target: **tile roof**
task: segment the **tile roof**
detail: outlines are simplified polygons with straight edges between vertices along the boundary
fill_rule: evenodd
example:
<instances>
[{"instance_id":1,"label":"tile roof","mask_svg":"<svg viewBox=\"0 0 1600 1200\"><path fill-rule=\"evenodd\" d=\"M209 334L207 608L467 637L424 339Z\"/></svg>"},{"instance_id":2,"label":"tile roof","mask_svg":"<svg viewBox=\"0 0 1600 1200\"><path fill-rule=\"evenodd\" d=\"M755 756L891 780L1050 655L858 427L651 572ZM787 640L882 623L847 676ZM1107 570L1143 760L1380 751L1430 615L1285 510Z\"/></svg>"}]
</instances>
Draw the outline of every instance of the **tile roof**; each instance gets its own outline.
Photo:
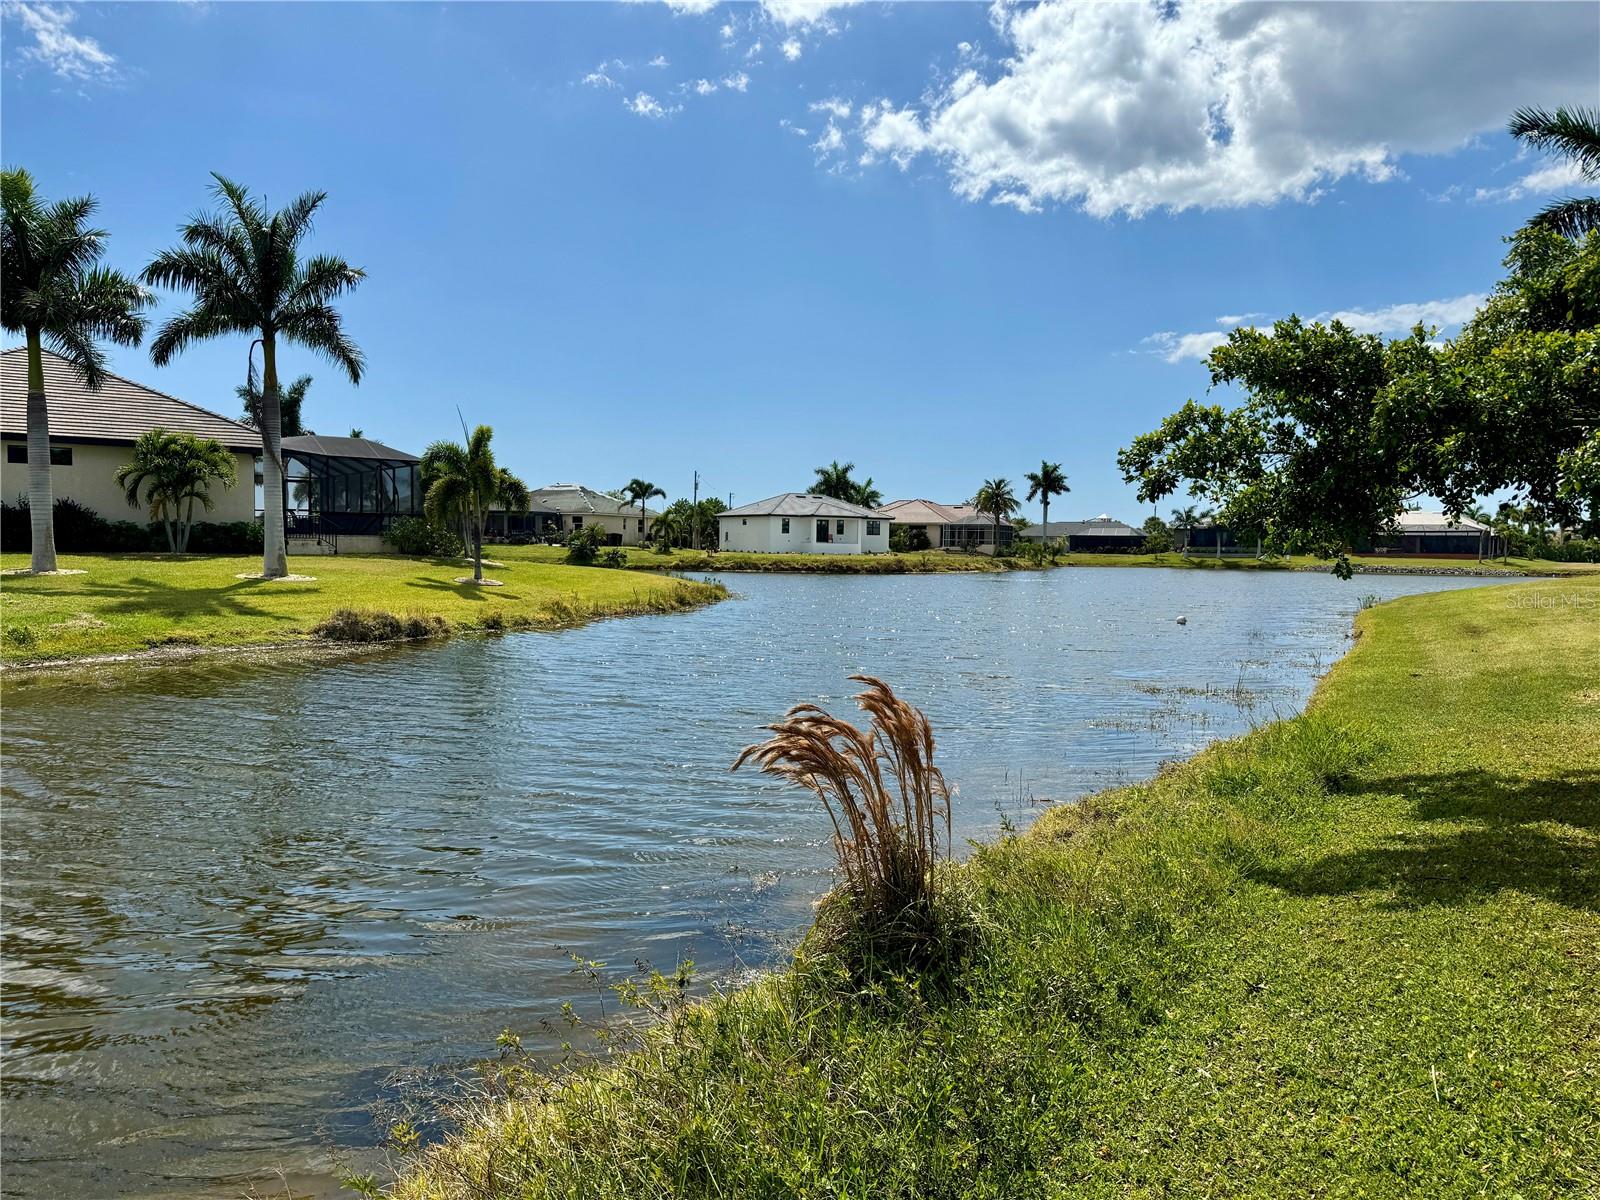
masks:
<instances>
[{"instance_id":1,"label":"tile roof","mask_svg":"<svg viewBox=\"0 0 1600 1200\"><path fill-rule=\"evenodd\" d=\"M1110 536L1143 537L1141 531L1113 518L1101 517L1083 521L1052 521L1047 524L1032 524L1024 533L1024 537L1051 537L1085 536L1106 537Z\"/></svg>"},{"instance_id":2,"label":"tile roof","mask_svg":"<svg viewBox=\"0 0 1600 1200\"><path fill-rule=\"evenodd\" d=\"M1491 527L1464 516L1453 519L1441 512L1408 511L1397 514L1397 527L1403 533L1488 532Z\"/></svg>"},{"instance_id":3,"label":"tile roof","mask_svg":"<svg viewBox=\"0 0 1600 1200\"><path fill-rule=\"evenodd\" d=\"M260 451L261 442L257 431L237 421L108 372L98 392L87 388L65 358L44 350L42 360L49 411L50 434L53 439L124 443L133 443L141 434L157 428L215 439L230 449ZM20 436L26 435L27 348L18 347L0 352L0 434Z\"/></svg>"},{"instance_id":4,"label":"tile roof","mask_svg":"<svg viewBox=\"0 0 1600 1200\"><path fill-rule=\"evenodd\" d=\"M992 524L992 516L979 513L972 504L944 504L924 499L905 499L890 502L880 507L878 513L905 524L950 524L973 523L974 518ZM1002 519L1001 525L1011 525L1010 519Z\"/></svg>"},{"instance_id":5,"label":"tile roof","mask_svg":"<svg viewBox=\"0 0 1600 1200\"><path fill-rule=\"evenodd\" d=\"M638 506L634 503L598 492L583 485L571 483L556 483L531 490L529 499L533 505L543 506L544 510L564 514L626 516L638 516ZM647 517L659 516L659 512L646 506L645 513Z\"/></svg>"},{"instance_id":6,"label":"tile roof","mask_svg":"<svg viewBox=\"0 0 1600 1200\"><path fill-rule=\"evenodd\" d=\"M720 513L718 517L778 516L801 517L837 517L894 520L892 515L828 497L804 493L788 492Z\"/></svg>"}]
</instances>

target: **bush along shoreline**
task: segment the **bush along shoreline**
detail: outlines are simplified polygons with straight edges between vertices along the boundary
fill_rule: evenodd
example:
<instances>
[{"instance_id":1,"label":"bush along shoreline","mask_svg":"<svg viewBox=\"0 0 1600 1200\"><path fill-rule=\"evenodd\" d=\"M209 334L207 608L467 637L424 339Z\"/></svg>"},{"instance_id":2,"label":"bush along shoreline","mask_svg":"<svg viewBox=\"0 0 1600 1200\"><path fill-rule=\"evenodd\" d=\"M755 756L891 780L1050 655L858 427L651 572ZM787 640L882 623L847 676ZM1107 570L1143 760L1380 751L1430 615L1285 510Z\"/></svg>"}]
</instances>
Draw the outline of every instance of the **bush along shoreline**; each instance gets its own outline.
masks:
<instances>
[{"instance_id":1,"label":"bush along shoreline","mask_svg":"<svg viewBox=\"0 0 1600 1200\"><path fill-rule=\"evenodd\" d=\"M1323 682L1306 713L1212 748L1148 781L1048 810L1026 835L1007 833L957 866L912 852L942 821L930 747L904 772L909 747L923 744L913 717L884 702L854 734L817 709L793 712L747 760L821 792L842 834L893 886L856 883L849 869L787 967L738 992L695 1001L687 968L618 981L616 997L650 1020L600 1022L593 1059L549 1066L508 1031L484 1092L458 1112L459 1132L427 1149L404 1122L394 1128L396 1183L351 1179L357 1190L414 1200L598 1196L986 1197L1180 1195L1377 1197L1583 1194L1600 1176L1600 771L1600 585L1568 581L1414 596L1363 609L1354 648ZM898 723L897 747L874 770L860 744Z\"/></svg>"}]
</instances>

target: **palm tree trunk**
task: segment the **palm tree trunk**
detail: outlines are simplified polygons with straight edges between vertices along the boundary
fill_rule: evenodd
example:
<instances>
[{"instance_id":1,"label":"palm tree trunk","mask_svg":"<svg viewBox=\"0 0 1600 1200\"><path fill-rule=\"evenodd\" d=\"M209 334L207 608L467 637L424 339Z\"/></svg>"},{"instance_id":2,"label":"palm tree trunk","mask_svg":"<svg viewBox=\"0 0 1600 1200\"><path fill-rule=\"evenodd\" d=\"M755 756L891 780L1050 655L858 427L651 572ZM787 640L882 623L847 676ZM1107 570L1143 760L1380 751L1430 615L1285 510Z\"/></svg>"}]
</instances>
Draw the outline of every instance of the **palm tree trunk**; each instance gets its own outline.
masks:
<instances>
[{"instance_id":1,"label":"palm tree trunk","mask_svg":"<svg viewBox=\"0 0 1600 1200\"><path fill-rule=\"evenodd\" d=\"M195 501L192 497L188 500L186 512L180 525L179 553L186 554L190 533L193 523L194 516L193 511Z\"/></svg>"},{"instance_id":2,"label":"palm tree trunk","mask_svg":"<svg viewBox=\"0 0 1600 1200\"><path fill-rule=\"evenodd\" d=\"M481 584L483 580L482 555L482 531L483 517L481 509L475 498L472 507L473 515L474 581Z\"/></svg>"},{"instance_id":3,"label":"palm tree trunk","mask_svg":"<svg viewBox=\"0 0 1600 1200\"><path fill-rule=\"evenodd\" d=\"M47 401L43 380L40 330L30 327L26 332L28 384L26 406L26 432L28 467L28 488L32 541L31 570L35 573L57 570L53 523L53 499Z\"/></svg>"},{"instance_id":4,"label":"palm tree trunk","mask_svg":"<svg viewBox=\"0 0 1600 1200\"><path fill-rule=\"evenodd\" d=\"M1049 494L1045 493L1042 497L1042 513L1041 546L1045 546L1049 542L1048 525Z\"/></svg>"},{"instance_id":5,"label":"palm tree trunk","mask_svg":"<svg viewBox=\"0 0 1600 1200\"><path fill-rule=\"evenodd\" d=\"M164 515L162 521L162 525L169 547L169 553L178 554L178 543L174 531L173 521Z\"/></svg>"},{"instance_id":6,"label":"palm tree trunk","mask_svg":"<svg viewBox=\"0 0 1600 1200\"><path fill-rule=\"evenodd\" d=\"M262 339L263 369L261 436L263 441L263 535L264 543L262 575L266 578L279 578L288 574L285 539L284 474L281 453L281 405L275 356L275 338L267 331Z\"/></svg>"}]
</instances>

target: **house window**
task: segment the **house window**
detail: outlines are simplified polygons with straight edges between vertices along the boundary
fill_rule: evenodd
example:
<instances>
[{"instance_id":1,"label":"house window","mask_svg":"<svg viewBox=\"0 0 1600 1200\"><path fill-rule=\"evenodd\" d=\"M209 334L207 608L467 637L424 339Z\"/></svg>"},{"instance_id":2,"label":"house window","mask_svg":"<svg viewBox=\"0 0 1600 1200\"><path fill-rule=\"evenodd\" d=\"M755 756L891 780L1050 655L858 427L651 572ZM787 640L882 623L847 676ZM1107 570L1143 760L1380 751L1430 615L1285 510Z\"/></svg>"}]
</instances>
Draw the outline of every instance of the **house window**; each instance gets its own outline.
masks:
<instances>
[{"instance_id":1,"label":"house window","mask_svg":"<svg viewBox=\"0 0 1600 1200\"><path fill-rule=\"evenodd\" d=\"M71 446L50 446L50 458L52 466L71 466L73 462ZM7 444L7 464L26 464L28 460L27 448L26 444Z\"/></svg>"},{"instance_id":2,"label":"house window","mask_svg":"<svg viewBox=\"0 0 1600 1200\"><path fill-rule=\"evenodd\" d=\"M845 522L841 520L836 521L836 534L839 536L843 536L845 532Z\"/></svg>"},{"instance_id":3,"label":"house window","mask_svg":"<svg viewBox=\"0 0 1600 1200\"><path fill-rule=\"evenodd\" d=\"M790 534L790 519L786 517L781 519L781 532L784 534Z\"/></svg>"},{"instance_id":4,"label":"house window","mask_svg":"<svg viewBox=\"0 0 1600 1200\"><path fill-rule=\"evenodd\" d=\"M742 517L741 522L741 526L748 526L748 520Z\"/></svg>"},{"instance_id":5,"label":"house window","mask_svg":"<svg viewBox=\"0 0 1600 1200\"><path fill-rule=\"evenodd\" d=\"M644 519L640 518L637 523L638 531L642 533L644 530Z\"/></svg>"},{"instance_id":6,"label":"house window","mask_svg":"<svg viewBox=\"0 0 1600 1200\"><path fill-rule=\"evenodd\" d=\"M723 533L723 539L725 543L729 541L730 537L730 532L725 530Z\"/></svg>"},{"instance_id":7,"label":"house window","mask_svg":"<svg viewBox=\"0 0 1600 1200\"><path fill-rule=\"evenodd\" d=\"M572 519L574 531L583 527L583 517L580 515L574 515Z\"/></svg>"},{"instance_id":8,"label":"house window","mask_svg":"<svg viewBox=\"0 0 1600 1200\"><path fill-rule=\"evenodd\" d=\"M880 522L875 520L869 520L866 525L866 534L870 537L875 537L880 535Z\"/></svg>"}]
</instances>

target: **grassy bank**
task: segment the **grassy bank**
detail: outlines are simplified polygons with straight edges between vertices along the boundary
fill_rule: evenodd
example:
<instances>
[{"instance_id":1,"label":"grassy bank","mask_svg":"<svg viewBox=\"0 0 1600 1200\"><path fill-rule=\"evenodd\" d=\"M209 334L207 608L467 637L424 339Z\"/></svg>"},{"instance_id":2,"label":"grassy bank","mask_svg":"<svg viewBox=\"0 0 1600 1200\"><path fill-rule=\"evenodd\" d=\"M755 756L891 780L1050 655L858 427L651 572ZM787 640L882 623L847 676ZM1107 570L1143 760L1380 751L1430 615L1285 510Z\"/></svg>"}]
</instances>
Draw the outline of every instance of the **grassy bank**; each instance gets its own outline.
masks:
<instances>
[{"instance_id":1,"label":"grassy bank","mask_svg":"<svg viewBox=\"0 0 1600 1200\"><path fill-rule=\"evenodd\" d=\"M1008 571L1039 569L1033 564L1015 558L995 559L985 555L935 551L860 555L767 554L676 550L664 555L648 548L623 547L627 567L634 570L854 574L917 574ZM1328 563L1303 554L1280 559L1216 558L1199 553L1186 557L1179 553L1145 554L1076 552L1060 556L1057 567L1156 567L1237 570L1327 569ZM1482 561L1375 555L1354 557L1357 566L1390 571L1465 569L1491 574L1550 576L1600 574L1600 565L1520 559ZM560 564L566 561L566 549L556 546L494 546L493 555L500 560Z\"/></svg>"},{"instance_id":2,"label":"grassy bank","mask_svg":"<svg viewBox=\"0 0 1600 1200\"><path fill-rule=\"evenodd\" d=\"M310 583L238 579L237 575L260 571L260 558L135 555L63 555L60 566L84 574L35 577L13 576L0 581L0 654L6 664L129 653L169 647L235 647L309 640L318 624L344 609L422 618L435 629L558 627L600 617L674 611L713 602L727 594L720 586L635 573L512 562L485 572L504 586L480 587L455 581L472 570L458 562L382 556L303 558L291 562L293 572L315 577ZM26 555L0 556L5 568L26 567Z\"/></svg>"},{"instance_id":3,"label":"grassy bank","mask_svg":"<svg viewBox=\"0 0 1600 1200\"><path fill-rule=\"evenodd\" d=\"M1215 748L1151 781L1048 812L1030 833L981 848L948 887L978 932L972 955L938 979L849 970L814 937L787 971L724 999L685 1007L626 1054L572 1076L515 1078L506 1098L480 1107L462 1136L412 1162L395 1190L408 1200L562 1196L1089 1196L1548 1197L1596 1194L1600 1154L1600 586L1567 581L1402 598L1360 614L1356 646L1322 685L1308 714Z\"/></svg>"}]
</instances>

